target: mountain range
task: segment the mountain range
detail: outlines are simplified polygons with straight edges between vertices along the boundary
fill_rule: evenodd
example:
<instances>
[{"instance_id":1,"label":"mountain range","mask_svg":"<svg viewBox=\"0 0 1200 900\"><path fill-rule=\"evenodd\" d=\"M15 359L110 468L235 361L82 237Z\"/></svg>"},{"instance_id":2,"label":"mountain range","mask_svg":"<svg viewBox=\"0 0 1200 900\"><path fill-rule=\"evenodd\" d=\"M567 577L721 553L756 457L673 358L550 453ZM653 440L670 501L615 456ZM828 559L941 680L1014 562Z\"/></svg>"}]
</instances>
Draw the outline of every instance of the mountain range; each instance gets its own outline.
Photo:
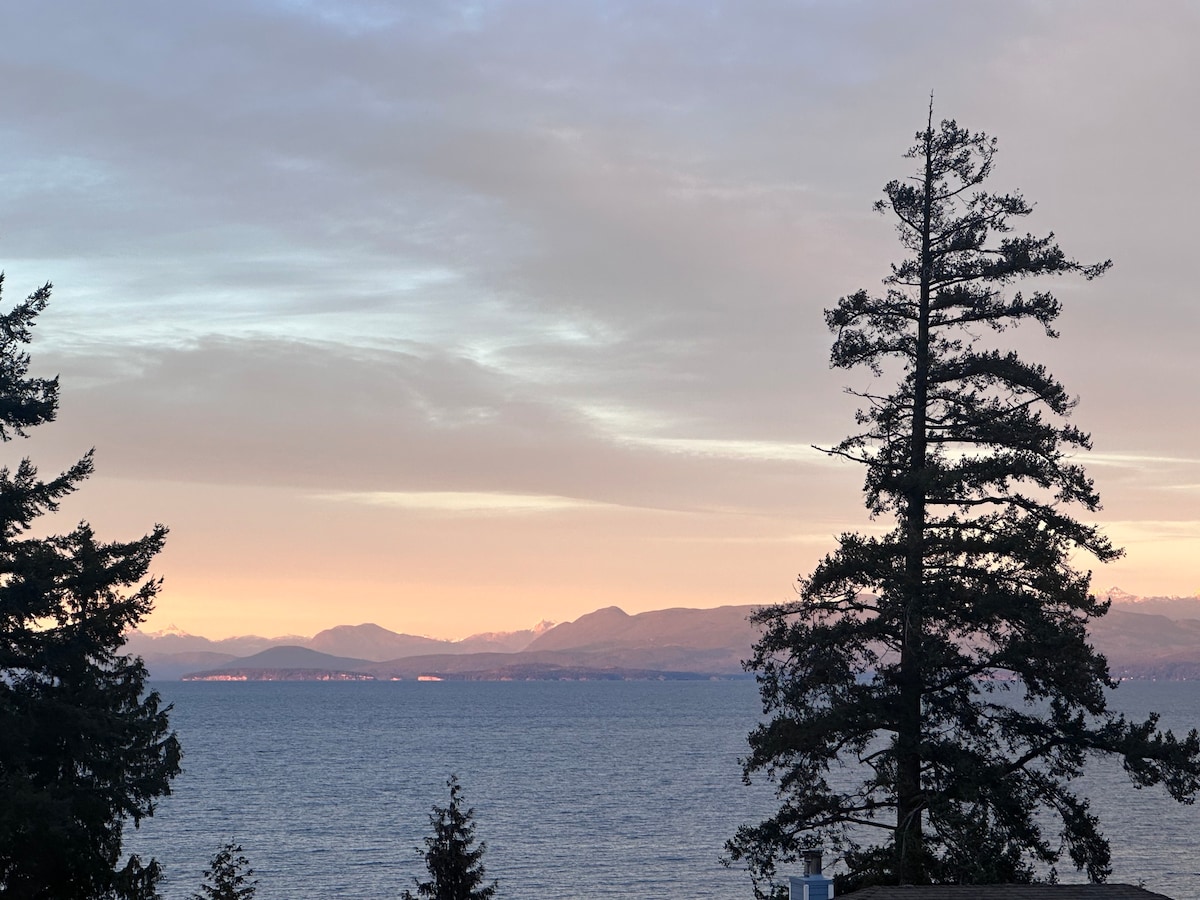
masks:
<instances>
[{"instance_id":1,"label":"mountain range","mask_svg":"<svg viewBox=\"0 0 1200 900\"><path fill-rule=\"evenodd\" d=\"M741 660L748 656L756 634L747 617L755 607L747 605L699 609L673 608L630 615L612 606L557 625L546 622L522 631L480 634L454 641L397 633L371 623L337 626L309 638L294 636L268 638L245 636L215 641L171 629L156 633L130 631L125 648L143 657L154 679L271 680L286 678L337 679L390 679L443 678L513 680L556 678L620 678L728 676L742 674ZM1200 596L1141 598L1113 588L1111 612L1091 625L1092 642L1108 657L1114 676L1200 679Z\"/></svg>"}]
</instances>

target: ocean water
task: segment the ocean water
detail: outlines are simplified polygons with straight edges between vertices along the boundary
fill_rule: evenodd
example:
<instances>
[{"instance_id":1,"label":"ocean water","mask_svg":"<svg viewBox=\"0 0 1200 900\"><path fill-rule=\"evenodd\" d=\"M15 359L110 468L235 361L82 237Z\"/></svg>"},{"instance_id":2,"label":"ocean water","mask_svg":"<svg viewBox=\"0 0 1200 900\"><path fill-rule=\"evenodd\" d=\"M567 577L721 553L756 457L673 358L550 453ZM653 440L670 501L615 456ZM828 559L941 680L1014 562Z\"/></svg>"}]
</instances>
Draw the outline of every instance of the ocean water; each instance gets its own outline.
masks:
<instances>
[{"instance_id":1,"label":"ocean water","mask_svg":"<svg viewBox=\"0 0 1200 900\"><path fill-rule=\"evenodd\" d=\"M425 870L416 849L427 831L430 805L446 803L448 774L458 774L467 802L476 809L477 835L489 844L484 860L503 897L551 900L585 897L662 898L748 898L752 895L746 874L720 866L722 845L740 823L758 820L773 808L769 785L743 786L737 761L759 710L756 686L748 680L706 682L160 683L155 686L175 707L171 718L185 748L184 771L153 817L128 834L126 849L157 857L167 871L167 900L184 900L198 889L207 860L225 840L239 841L257 872L260 900L380 900L395 897ZM1114 881L1141 884L1180 900L1200 900L1200 807L1175 804L1158 791L1134 791L1116 766L1105 765L1088 776L1087 787L1114 847ZM1200 683L1123 684L1113 705L1136 715L1157 709L1165 726L1185 730L1200 721Z\"/></svg>"}]
</instances>

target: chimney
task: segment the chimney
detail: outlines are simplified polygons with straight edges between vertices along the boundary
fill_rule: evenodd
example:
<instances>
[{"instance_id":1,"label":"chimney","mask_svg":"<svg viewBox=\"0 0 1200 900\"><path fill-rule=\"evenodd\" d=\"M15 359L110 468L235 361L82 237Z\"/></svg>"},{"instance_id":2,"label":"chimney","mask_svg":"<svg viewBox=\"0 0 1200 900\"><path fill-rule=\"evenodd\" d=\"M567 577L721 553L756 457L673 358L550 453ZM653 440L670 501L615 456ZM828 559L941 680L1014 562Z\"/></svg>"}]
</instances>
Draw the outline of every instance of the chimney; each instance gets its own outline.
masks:
<instances>
[{"instance_id":1,"label":"chimney","mask_svg":"<svg viewBox=\"0 0 1200 900\"><path fill-rule=\"evenodd\" d=\"M822 875L822 852L819 850L807 850L802 853L803 871L803 876Z\"/></svg>"},{"instance_id":2,"label":"chimney","mask_svg":"<svg viewBox=\"0 0 1200 900\"><path fill-rule=\"evenodd\" d=\"M804 875L798 877L789 875L789 900L831 900L834 896L833 880L822 873L822 854L820 850L807 850L802 853Z\"/></svg>"}]
</instances>

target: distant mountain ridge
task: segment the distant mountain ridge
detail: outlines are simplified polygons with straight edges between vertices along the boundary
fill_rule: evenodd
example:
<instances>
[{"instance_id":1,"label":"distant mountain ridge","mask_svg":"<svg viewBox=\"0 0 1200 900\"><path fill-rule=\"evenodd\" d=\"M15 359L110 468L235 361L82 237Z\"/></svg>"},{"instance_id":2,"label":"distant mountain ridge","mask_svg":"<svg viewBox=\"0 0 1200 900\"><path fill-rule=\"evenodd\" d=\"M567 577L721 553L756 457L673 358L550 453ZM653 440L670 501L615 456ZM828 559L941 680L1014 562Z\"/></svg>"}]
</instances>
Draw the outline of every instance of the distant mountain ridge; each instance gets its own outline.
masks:
<instances>
[{"instance_id":1,"label":"distant mountain ridge","mask_svg":"<svg viewBox=\"0 0 1200 900\"><path fill-rule=\"evenodd\" d=\"M563 677L681 677L686 674L719 675L741 674L741 661L748 653L754 634L747 618L754 607L748 605L701 609L668 609L630 615L613 606L553 627L547 622L520 632L475 635L456 642L395 633L376 625L341 626L321 632L312 639L277 644L250 655L214 654L209 664L195 665L197 650L181 654L159 652L160 641L176 647L187 637L187 646L204 646L204 640L178 634L160 635L131 632L127 647L143 656L155 679L201 678L249 680L267 669L274 673L301 668L312 673L367 672L384 679L427 676L486 678L549 677L556 671ZM229 641L207 642L209 646L229 646Z\"/></svg>"},{"instance_id":2,"label":"distant mountain ridge","mask_svg":"<svg viewBox=\"0 0 1200 900\"><path fill-rule=\"evenodd\" d=\"M733 646L732 642L745 640L743 654L748 650L754 634L747 618L755 607L747 605L704 609L674 608L629 615L618 607L607 607L585 615L574 621L555 626L528 645L528 651L566 650L615 651L624 649L685 647L696 650L718 650Z\"/></svg>"},{"instance_id":3,"label":"distant mountain ridge","mask_svg":"<svg viewBox=\"0 0 1200 900\"><path fill-rule=\"evenodd\" d=\"M477 634L458 641L453 641L394 632L372 623L338 626L322 631L310 638L293 635L270 638L258 636L241 636L215 640L188 634L172 626L160 632L129 631L126 636L126 651L141 655L155 680L174 680L185 674L227 665L277 647L304 648L334 657L352 658L364 663L428 654L466 654L484 651L518 652L552 627L552 623L544 621L531 628L513 632Z\"/></svg>"},{"instance_id":4,"label":"distant mountain ridge","mask_svg":"<svg viewBox=\"0 0 1200 900\"><path fill-rule=\"evenodd\" d=\"M1101 598L1111 600L1113 611L1120 611L1162 615L1177 619L1200 619L1200 593L1192 596L1138 596L1130 594L1118 588L1113 588L1106 592L1097 591L1096 595Z\"/></svg>"},{"instance_id":5,"label":"distant mountain ridge","mask_svg":"<svg viewBox=\"0 0 1200 900\"><path fill-rule=\"evenodd\" d=\"M276 646L305 647L334 655L345 655L378 661L421 653L464 653L492 650L515 652L523 649L542 634L554 627L552 622L544 621L531 628L518 631L476 634L458 641L453 641L394 632L372 623L336 626L322 631L310 638L297 635L288 635L271 638L250 635L215 640L186 633L172 626L160 632L145 632L135 629L126 634L126 649L143 656L202 651L236 656L248 656Z\"/></svg>"},{"instance_id":6,"label":"distant mountain ridge","mask_svg":"<svg viewBox=\"0 0 1200 900\"><path fill-rule=\"evenodd\" d=\"M302 670L313 673L360 673L382 679L429 677L485 678L572 677L678 677L684 672L724 676L741 674L741 661L748 656L756 634L747 618L756 606L744 605L705 609L671 608L630 615L617 607L607 607L552 627L547 623L517 632L483 634L456 641L400 634L370 623L326 629L310 639L243 637L213 641L172 630L157 634L130 632L127 648L143 657L154 679L175 679L187 674L215 673L229 678ZM1110 614L1092 624L1092 641L1108 658L1115 675L1126 677L1200 677L1200 597L1136 597L1114 589L1096 594L1114 600Z\"/></svg>"}]
</instances>

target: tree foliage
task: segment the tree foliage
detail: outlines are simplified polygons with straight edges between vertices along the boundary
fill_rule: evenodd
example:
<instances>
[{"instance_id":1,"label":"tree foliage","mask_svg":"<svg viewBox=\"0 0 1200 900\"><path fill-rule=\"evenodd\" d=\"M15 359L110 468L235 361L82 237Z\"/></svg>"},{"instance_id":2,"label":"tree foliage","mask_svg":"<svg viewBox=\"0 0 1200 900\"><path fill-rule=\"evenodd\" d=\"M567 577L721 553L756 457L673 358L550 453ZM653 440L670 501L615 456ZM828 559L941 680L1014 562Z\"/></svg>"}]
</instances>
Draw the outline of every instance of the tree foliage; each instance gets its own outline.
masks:
<instances>
[{"instance_id":1,"label":"tree foliage","mask_svg":"<svg viewBox=\"0 0 1200 900\"><path fill-rule=\"evenodd\" d=\"M148 615L160 582L146 577L150 561L162 546L166 531L159 525L142 538L126 543L101 543L85 521L66 534L36 536L33 530L40 517L51 512L93 471L90 452L63 473L44 481L28 457L0 470L0 894L7 898L137 898L154 896L161 872L154 860L144 866L136 856L121 863L123 825L153 814L155 799L169 792L170 779L179 771L180 750L158 693L143 691L147 672L140 659L120 654L124 631ZM26 436L30 428L54 420L58 399L58 380L30 377L26 345L51 293L48 283L0 318L0 441Z\"/></svg>"},{"instance_id":2,"label":"tree foliage","mask_svg":"<svg viewBox=\"0 0 1200 900\"><path fill-rule=\"evenodd\" d=\"M251 900L256 892L258 880L253 878L254 872L240 844L230 841L220 847L212 859L204 874L204 881L199 892L193 895L192 900Z\"/></svg>"},{"instance_id":3,"label":"tree foliage","mask_svg":"<svg viewBox=\"0 0 1200 900\"><path fill-rule=\"evenodd\" d=\"M876 209L894 217L905 257L892 266L881 293L855 292L826 312L834 368L865 367L890 388L859 391L858 430L827 452L865 467L865 503L873 518L894 523L884 535L848 534L800 585L797 600L755 612L762 633L746 666L756 671L767 719L750 734L745 778L762 773L775 781L782 807L765 822L741 828L727 846L728 858L748 864L760 897L773 891L776 866L819 844L843 855L842 889L866 884L1023 882L1051 876L1063 856L1095 882L1109 875L1109 847L1085 798L1071 786L1092 754L1118 755L1135 787L1161 785L1178 800L1190 803L1200 785L1200 739L1194 730L1183 739L1158 729L1156 716L1134 723L1108 709L1106 689L1114 686L1104 658L1089 645L1085 626L1109 608L1090 593L1090 573L1073 564L1083 554L1104 562L1121 555L1095 527L1076 520L1074 510L1098 511L1099 496L1074 454L1090 448L1089 436L1067 421L1075 401L1043 365L1028 362L1002 343L1005 330L1029 320L1052 339L1061 304L1044 286L1050 276L1099 277L1110 263L1084 265L1064 255L1052 236L1019 235L1014 225L1032 211L1020 194L985 191L996 154L996 141L946 120L936 126L930 121L906 156L916 162L914 177L889 183ZM1033 279L1033 290L1012 291L1023 279Z\"/></svg>"},{"instance_id":4,"label":"tree foliage","mask_svg":"<svg viewBox=\"0 0 1200 900\"><path fill-rule=\"evenodd\" d=\"M495 880L485 885L486 872L481 860L486 850L486 842L475 843L474 808L463 808L460 784L453 774L446 783L450 793L449 805L444 807L434 805L429 818L432 834L424 839L425 848L416 850L424 860L429 876L427 881L416 880L416 896L406 889L403 894L404 900L415 900L415 896L435 900L488 900L496 894L498 884Z\"/></svg>"}]
</instances>

